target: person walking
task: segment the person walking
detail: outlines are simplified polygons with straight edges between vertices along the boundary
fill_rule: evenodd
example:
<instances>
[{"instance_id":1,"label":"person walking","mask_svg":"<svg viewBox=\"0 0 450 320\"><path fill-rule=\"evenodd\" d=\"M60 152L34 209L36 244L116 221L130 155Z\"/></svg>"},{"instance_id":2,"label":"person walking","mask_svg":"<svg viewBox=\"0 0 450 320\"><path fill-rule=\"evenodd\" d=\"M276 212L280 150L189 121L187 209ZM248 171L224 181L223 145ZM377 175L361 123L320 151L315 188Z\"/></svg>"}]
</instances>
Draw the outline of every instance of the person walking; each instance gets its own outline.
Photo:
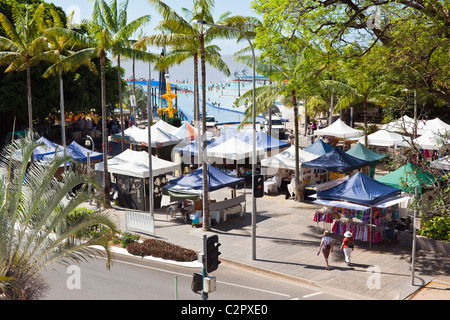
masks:
<instances>
[{"instance_id":1,"label":"person walking","mask_svg":"<svg viewBox=\"0 0 450 320\"><path fill-rule=\"evenodd\" d=\"M319 248L318 254L319 256L321 250L323 254L325 260L326 270L330 270L329 267L328 260L330 252L333 252L333 241L328 230L326 230L323 235Z\"/></svg>"},{"instance_id":2,"label":"person walking","mask_svg":"<svg viewBox=\"0 0 450 320\"><path fill-rule=\"evenodd\" d=\"M353 236L351 232L348 231L344 233L344 238L340 248L340 250L344 252L345 260L345 261L349 267L351 264L350 257L351 259L351 254L354 249L354 241L352 236Z\"/></svg>"}]
</instances>

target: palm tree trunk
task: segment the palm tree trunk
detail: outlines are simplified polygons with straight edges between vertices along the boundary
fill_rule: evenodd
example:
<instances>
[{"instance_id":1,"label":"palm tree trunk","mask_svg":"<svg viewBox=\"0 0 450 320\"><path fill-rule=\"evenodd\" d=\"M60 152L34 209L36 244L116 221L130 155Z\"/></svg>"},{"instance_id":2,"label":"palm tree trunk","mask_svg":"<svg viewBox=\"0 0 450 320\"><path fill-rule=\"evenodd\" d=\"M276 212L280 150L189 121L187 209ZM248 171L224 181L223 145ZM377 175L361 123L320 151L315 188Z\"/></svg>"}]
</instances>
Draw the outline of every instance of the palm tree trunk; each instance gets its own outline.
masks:
<instances>
[{"instance_id":1,"label":"palm tree trunk","mask_svg":"<svg viewBox=\"0 0 450 320\"><path fill-rule=\"evenodd\" d=\"M198 82L198 54L196 51L194 54L194 127L197 128L198 132L201 133L202 127L200 121L199 99ZM203 147L202 143L198 142L198 156L197 161L199 166L202 164L201 159L202 151ZM201 135L198 136L201 137Z\"/></svg>"},{"instance_id":2,"label":"palm tree trunk","mask_svg":"<svg viewBox=\"0 0 450 320\"><path fill-rule=\"evenodd\" d=\"M210 230L210 220L208 188L208 172L207 165L205 160L206 146L207 146L206 139L206 76L205 61L204 40L203 29L200 36L201 56L201 61L202 83L202 141L203 149L202 156L203 178L203 230Z\"/></svg>"},{"instance_id":3,"label":"palm tree trunk","mask_svg":"<svg viewBox=\"0 0 450 320\"><path fill-rule=\"evenodd\" d=\"M132 91L134 96L136 97L136 92L135 75L135 57L133 57L132 66L133 82ZM132 113L135 120L136 118L136 113L135 115L136 107L138 106L133 106L133 110ZM151 92L146 93L151 97ZM150 81L150 89L151 87L151 79L148 80ZM150 78L150 71L149 73L149 78Z\"/></svg>"},{"instance_id":4,"label":"palm tree trunk","mask_svg":"<svg viewBox=\"0 0 450 320\"><path fill-rule=\"evenodd\" d=\"M59 73L60 87L60 104L61 124L61 137L63 148L63 155L66 156L66 135L65 116L64 95L63 85L63 81L62 72ZM67 167L65 162L64 165L64 171L66 171Z\"/></svg>"},{"instance_id":5,"label":"palm tree trunk","mask_svg":"<svg viewBox=\"0 0 450 320\"><path fill-rule=\"evenodd\" d=\"M33 123L32 106L32 102L31 83L31 67L30 58L28 55L26 59L27 79L27 91L28 111L29 130L30 131L28 132L33 133Z\"/></svg>"},{"instance_id":6,"label":"palm tree trunk","mask_svg":"<svg viewBox=\"0 0 450 320\"><path fill-rule=\"evenodd\" d=\"M107 163L108 155L108 136L106 122L107 122L106 111L106 83L105 74L106 58L106 54L103 50L100 57L101 75L101 90L102 112L102 138L103 160L104 167L103 170L103 193L105 201L105 205L109 207L110 176L109 175Z\"/></svg>"},{"instance_id":7,"label":"palm tree trunk","mask_svg":"<svg viewBox=\"0 0 450 320\"><path fill-rule=\"evenodd\" d=\"M125 149L125 144L124 129L125 131L124 125L123 112L122 93L122 78L120 62L120 56L119 54L117 58L118 68L118 78L119 98L120 116L121 136L121 143L122 151L126 150Z\"/></svg>"},{"instance_id":8,"label":"palm tree trunk","mask_svg":"<svg viewBox=\"0 0 450 320\"><path fill-rule=\"evenodd\" d=\"M367 99L365 96L364 101L364 133L365 139L364 138L365 143L366 148L368 144L368 110Z\"/></svg>"},{"instance_id":9,"label":"palm tree trunk","mask_svg":"<svg viewBox=\"0 0 450 320\"><path fill-rule=\"evenodd\" d=\"M296 96L296 91L292 89L291 93L292 103L294 110L294 120L295 142L295 184L294 182L295 190L295 198L296 200L300 200L299 193L298 195L299 183L299 177L300 173L299 162L299 133L298 112L298 106Z\"/></svg>"},{"instance_id":10,"label":"palm tree trunk","mask_svg":"<svg viewBox=\"0 0 450 320\"><path fill-rule=\"evenodd\" d=\"M194 52L194 126L196 126L198 130L199 128L199 124L198 126L199 118L199 102L198 83L198 54Z\"/></svg>"}]
</instances>

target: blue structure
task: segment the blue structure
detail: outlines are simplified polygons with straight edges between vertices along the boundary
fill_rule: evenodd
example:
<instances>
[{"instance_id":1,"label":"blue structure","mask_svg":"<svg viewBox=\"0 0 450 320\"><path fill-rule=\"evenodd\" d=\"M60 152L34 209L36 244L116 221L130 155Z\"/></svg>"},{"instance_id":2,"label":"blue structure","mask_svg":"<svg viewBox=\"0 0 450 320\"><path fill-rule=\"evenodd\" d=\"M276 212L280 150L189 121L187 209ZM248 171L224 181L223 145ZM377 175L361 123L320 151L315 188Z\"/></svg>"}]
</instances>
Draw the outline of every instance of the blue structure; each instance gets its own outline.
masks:
<instances>
[{"instance_id":1,"label":"blue structure","mask_svg":"<svg viewBox=\"0 0 450 320\"><path fill-rule=\"evenodd\" d=\"M359 172L348 180L332 188L317 193L317 199L340 200L344 200L363 205L374 205L384 200L401 194L401 190L377 181Z\"/></svg>"},{"instance_id":2,"label":"blue structure","mask_svg":"<svg viewBox=\"0 0 450 320\"><path fill-rule=\"evenodd\" d=\"M320 156L321 156L335 149L336 148L326 143L321 139L319 139L314 143L303 150Z\"/></svg>"},{"instance_id":3,"label":"blue structure","mask_svg":"<svg viewBox=\"0 0 450 320\"><path fill-rule=\"evenodd\" d=\"M333 148L335 149L313 160L303 163L301 167L315 169L326 170L334 172L339 172L344 173L352 171L356 169L362 168L370 165L370 162L363 160L359 159L348 154L344 151L338 148Z\"/></svg>"},{"instance_id":4,"label":"blue structure","mask_svg":"<svg viewBox=\"0 0 450 320\"><path fill-rule=\"evenodd\" d=\"M213 165L207 164L208 172L208 190L211 191L217 190L225 187L234 186L245 182L245 178L238 178L229 176L212 166ZM179 189L184 187L186 191L191 190L203 190L203 167L202 167L185 176L181 178L175 179L170 181L170 184L162 188L169 190L177 186L176 192L183 192Z\"/></svg>"}]
</instances>

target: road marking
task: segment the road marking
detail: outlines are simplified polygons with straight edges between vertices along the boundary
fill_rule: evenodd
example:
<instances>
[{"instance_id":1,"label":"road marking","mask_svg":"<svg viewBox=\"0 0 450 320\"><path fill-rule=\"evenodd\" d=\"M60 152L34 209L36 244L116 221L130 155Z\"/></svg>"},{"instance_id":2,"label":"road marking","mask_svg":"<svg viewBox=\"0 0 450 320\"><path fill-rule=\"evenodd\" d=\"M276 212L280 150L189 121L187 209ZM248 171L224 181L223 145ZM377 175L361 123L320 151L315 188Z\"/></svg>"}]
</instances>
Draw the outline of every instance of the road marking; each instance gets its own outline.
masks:
<instances>
[{"instance_id":1,"label":"road marking","mask_svg":"<svg viewBox=\"0 0 450 320\"><path fill-rule=\"evenodd\" d=\"M215 281L218 283L220 283L232 286L243 288L251 290L258 291L271 294L283 296L288 297L290 297L290 295L276 292L262 289L251 287L246 286L242 285L235 284L219 281Z\"/></svg>"},{"instance_id":2,"label":"road marking","mask_svg":"<svg viewBox=\"0 0 450 320\"><path fill-rule=\"evenodd\" d=\"M121 260L116 260L113 262L119 262L121 263L143 268L150 269L162 272L185 276L188 277L192 277L191 273L189 275L182 273L166 270L154 267L146 266L134 263L128 262ZM228 285L247 289L277 295L286 297L290 297L290 295L276 292L257 288L240 285L221 281L217 281L217 283L220 283Z\"/></svg>"},{"instance_id":3,"label":"road marking","mask_svg":"<svg viewBox=\"0 0 450 320\"><path fill-rule=\"evenodd\" d=\"M307 295L303 296L303 298L308 298L318 295L322 294L324 292L317 292Z\"/></svg>"}]
</instances>

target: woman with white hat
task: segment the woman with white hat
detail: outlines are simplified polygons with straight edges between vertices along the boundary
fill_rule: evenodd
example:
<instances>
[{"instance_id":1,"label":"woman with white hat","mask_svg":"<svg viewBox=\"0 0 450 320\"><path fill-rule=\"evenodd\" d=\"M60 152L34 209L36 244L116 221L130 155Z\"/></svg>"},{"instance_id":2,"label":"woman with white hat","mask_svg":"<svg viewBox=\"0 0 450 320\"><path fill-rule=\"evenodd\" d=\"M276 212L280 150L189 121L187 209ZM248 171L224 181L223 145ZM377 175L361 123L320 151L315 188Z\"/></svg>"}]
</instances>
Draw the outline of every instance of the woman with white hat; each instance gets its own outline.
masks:
<instances>
[{"instance_id":1,"label":"woman with white hat","mask_svg":"<svg viewBox=\"0 0 450 320\"><path fill-rule=\"evenodd\" d=\"M325 230L320 244L318 253L317 253L319 256L321 249L324 256L326 266L326 270L329 270L329 267L328 260L330 252L333 252L333 241L328 230Z\"/></svg>"},{"instance_id":2,"label":"woman with white hat","mask_svg":"<svg viewBox=\"0 0 450 320\"><path fill-rule=\"evenodd\" d=\"M349 231L348 231L344 233L344 238L340 248L340 250L344 252L345 260L345 261L349 267L351 264L350 260L351 256L351 253L354 249L354 241L352 237L353 236L351 232Z\"/></svg>"}]
</instances>

